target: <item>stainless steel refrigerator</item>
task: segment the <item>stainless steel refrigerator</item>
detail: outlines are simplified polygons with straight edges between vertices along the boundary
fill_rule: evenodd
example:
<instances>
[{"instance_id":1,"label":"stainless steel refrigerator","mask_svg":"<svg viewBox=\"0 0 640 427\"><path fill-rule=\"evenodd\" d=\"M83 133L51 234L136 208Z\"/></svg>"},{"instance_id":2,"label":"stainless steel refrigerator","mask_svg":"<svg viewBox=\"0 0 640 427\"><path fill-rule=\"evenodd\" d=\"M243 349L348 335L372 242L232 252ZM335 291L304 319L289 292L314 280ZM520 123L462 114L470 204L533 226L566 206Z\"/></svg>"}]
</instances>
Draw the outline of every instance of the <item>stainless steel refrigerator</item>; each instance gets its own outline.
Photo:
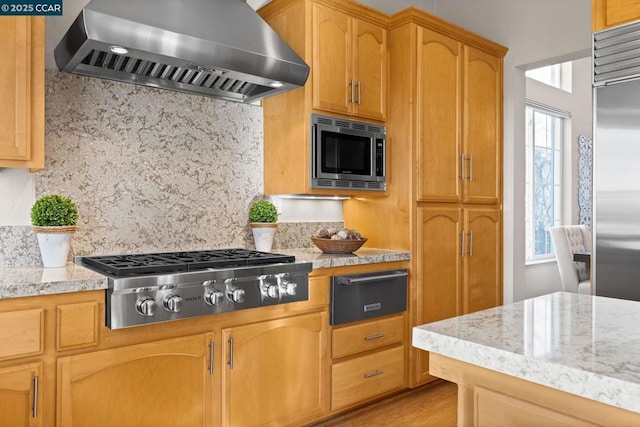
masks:
<instances>
[{"instance_id":1,"label":"stainless steel refrigerator","mask_svg":"<svg viewBox=\"0 0 640 427\"><path fill-rule=\"evenodd\" d=\"M634 47L640 45L640 22L594 34L594 103L595 107L593 152L594 182L593 230L594 240L592 259L592 282L596 295L640 301L640 48Z\"/></svg>"}]
</instances>

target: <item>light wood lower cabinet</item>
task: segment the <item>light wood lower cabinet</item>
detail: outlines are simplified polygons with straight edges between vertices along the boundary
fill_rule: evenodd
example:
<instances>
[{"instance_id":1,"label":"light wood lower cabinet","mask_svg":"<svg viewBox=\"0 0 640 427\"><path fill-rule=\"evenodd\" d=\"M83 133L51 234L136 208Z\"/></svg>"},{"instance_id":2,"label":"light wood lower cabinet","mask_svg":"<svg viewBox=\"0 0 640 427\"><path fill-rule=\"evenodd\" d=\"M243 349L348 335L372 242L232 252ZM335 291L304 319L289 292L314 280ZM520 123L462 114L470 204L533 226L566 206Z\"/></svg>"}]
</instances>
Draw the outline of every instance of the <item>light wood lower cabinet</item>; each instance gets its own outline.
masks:
<instances>
[{"instance_id":1,"label":"light wood lower cabinet","mask_svg":"<svg viewBox=\"0 0 640 427\"><path fill-rule=\"evenodd\" d=\"M405 363L404 346L400 346L370 354L342 362L332 364L332 392L331 409L335 410L343 408L395 390L399 390L405 387Z\"/></svg>"},{"instance_id":2,"label":"light wood lower cabinet","mask_svg":"<svg viewBox=\"0 0 640 427\"><path fill-rule=\"evenodd\" d=\"M225 348L225 364L222 375L222 425L235 427L263 425L298 425L319 418L327 408L324 379L324 369L327 351L327 337L322 326L327 323L326 311L224 329L221 334Z\"/></svg>"},{"instance_id":3,"label":"light wood lower cabinet","mask_svg":"<svg viewBox=\"0 0 640 427\"><path fill-rule=\"evenodd\" d=\"M332 352L333 360L331 372L331 411L344 409L371 399L406 387L406 372L405 341L407 325L405 312L395 315L333 327L332 333Z\"/></svg>"},{"instance_id":4,"label":"light wood lower cabinet","mask_svg":"<svg viewBox=\"0 0 640 427\"><path fill-rule=\"evenodd\" d=\"M58 359L57 388L57 425L61 427L74 426L111 426L115 427L168 426L213 426L211 409L213 404L210 350L209 344L213 342L213 333L198 335L154 342L66 357Z\"/></svg>"},{"instance_id":5,"label":"light wood lower cabinet","mask_svg":"<svg viewBox=\"0 0 640 427\"><path fill-rule=\"evenodd\" d=\"M42 377L42 363L31 363L8 367L0 369L0 425L5 426L19 427L24 426L35 427L43 425L40 405L43 397L42 389L37 385Z\"/></svg>"}]
</instances>

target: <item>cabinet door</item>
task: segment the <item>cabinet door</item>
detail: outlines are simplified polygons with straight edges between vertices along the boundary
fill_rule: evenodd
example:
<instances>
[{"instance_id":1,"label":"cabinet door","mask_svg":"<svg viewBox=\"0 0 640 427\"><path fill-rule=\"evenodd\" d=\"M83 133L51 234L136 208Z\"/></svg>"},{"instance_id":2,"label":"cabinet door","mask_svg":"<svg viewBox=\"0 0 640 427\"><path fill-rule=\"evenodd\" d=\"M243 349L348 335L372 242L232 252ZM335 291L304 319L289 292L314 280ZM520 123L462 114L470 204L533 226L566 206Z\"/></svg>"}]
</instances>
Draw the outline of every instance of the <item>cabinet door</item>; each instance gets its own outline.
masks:
<instances>
[{"instance_id":1,"label":"cabinet door","mask_svg":"<svg viewBox=\"0 0 640 427\"><path fill-rule=\"evenodd\" d=\"M418 72L417 79L418 107L417 134L419 139L418 150L418 201L434 201L455 202L461 200L461 155L460 151L462 82L462 48L460 42L426 29L419 29L417 60Z\"/></svg>"},{"instance_id":2,"label":"cabinet door","mask_svg":"<svg viewBox=\"0 0 640 427\"><path fill-rule=\"evenodd\" d=\"M360 117L374 119L382 121L386 120L386 98L388 65L387 56L387 31L373 24L353 18L354 50L353 66L354 70L354 79L357 79L355 90L355 114Z\"/></svg>"},{"instance_id":3,"label":"cabinet door","mask_svg":"<svg viewBox=\"0 0 640 427\"><path fill-rule=\"evenodd\" d=\"M418 208L418 231L419 239L417 273L415 281L417 285L416 294L417 305L413 325L419 325L455 316L461 313L462 282L461 269L462 211L457 208ZM416 358L415 373L414 377L418 384L435 379L429 375L428 353L424 351L413 349Z\"/></svg>"},{"instance_id":4,"label":"cabinet door","mask_svg":"<svg viewBox=\"0 0 640 427\"><path fill-rule=\"evenodd\" d=\"M44 167L44 17L4 16L0 18L0 78L0 167L19 167L37 169Z\"/></svg>"},{"instance_id":5,"label":"cabinet door","mask_svg":"<svg viewBox=\"0 0 640 427\"><path fill-rule=\"evenodd\" d=\"M313 48L312 70L313 96L313 108L345 114L349 114L352 102L356 92L352 72L351 57L352 59L351 19L345 14L324 6L313 4L313 32L312 36Z\"/></svg>"},{"instance_id":6,"label":"cabinet door","mask_svg":"<svg viewBox=\"0 0 640 427\"><path fill-rule=\"evenodd\" d=\"M57 392L57 425L62 426L111 426L115 427L162 426L213 426L211 409L213 404L210 352L209 344L213 342L213 333L142 344L67 357L58 359Z\"/></svg>"},{"instance_id":7,"label":"cabinet door","mask_svg":"<svg viewBox=\"0 0 640 427\"><path fill-rule=\"evenodd\" d=\"M501 61L497 58L474 48L465 46L464 51L465 60L464 97L464 144L463 152L467 159L464 183L464 202L494 204L500 203L501 176L502 170L501 166L502 152L501 148L502 134L502 72Z\"/></svg>"},{"instance_id":8,"label":"cabinet door","mask_svg":"<svg viewBox=\"0 0 640 427\"><path fill-rule=\"evenodd\" d=\"M0 425L5 426L42 426L42 416L38 407L42 405L42 388L36 385L42 376L42 363L31 363L22 365L5 368L0 369Z\"/></svg>"},{"instance_id":9,"label":"cabinet door","mask_svg":"<svg viewBox=\"0 0 640 427\"><path fill-rule=\"evenodd\" d=\"M612 27L640 19L640 2L637 0L592 0L592 14L593 32Z\"/></svg>"},{"instance_id":10,"label":"cabinet door","mask_svg":"<svg viewBox=\"0 0 640 427\"><path fill-rule=\"evenodd\" d=\"M500 213L497 209L474 208L465 210L464 219L468 249L464 258L464 314L469 313L497 306L502 303L501 245L502 240Z\"/></svg>"},{"instance_id":11,"label":"cabinet door","mask_svg":"<svg viewBox=\"0 0 640 427\"><path fill-rule=\"evenodd\" d=\"M323 381L326 362L326 334L322 326L328 323L324 312L264 322L223 330L223 341L226 345L227 366L223 370L223 425L235 427L265 425L298 424L319 416L327 404L325 400L326 386Z\"/></svg>"}]
</instances>

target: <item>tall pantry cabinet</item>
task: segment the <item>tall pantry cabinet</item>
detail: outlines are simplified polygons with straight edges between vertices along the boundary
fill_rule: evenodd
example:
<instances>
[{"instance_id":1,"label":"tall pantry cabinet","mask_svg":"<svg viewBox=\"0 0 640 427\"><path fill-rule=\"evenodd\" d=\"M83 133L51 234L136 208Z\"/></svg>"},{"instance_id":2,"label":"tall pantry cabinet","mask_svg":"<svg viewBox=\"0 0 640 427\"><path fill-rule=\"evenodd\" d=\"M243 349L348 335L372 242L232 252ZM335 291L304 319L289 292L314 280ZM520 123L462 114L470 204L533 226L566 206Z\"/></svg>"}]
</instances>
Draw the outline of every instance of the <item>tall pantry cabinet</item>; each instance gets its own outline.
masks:
<instances>
[{"instance_id":1,"label":"tall pantry cabinet","mask_svg":"<svg viewBox=\"0 0 640 427\"><path fill-rule=\"evenodd\" d=\"M389 196L383 199L352 199L344 202L345 223L369 236L371 246L412 249L410 301L411 327L499 305L502 299L502 61L507 49L417 9L409 8L391 17L389 43L391 68L388 129L389 143L388 164ZM428 353L412 348L410 358L411 374L410 385L416 386L434 379L428 373Z\"/></svg>"}]
</instances>

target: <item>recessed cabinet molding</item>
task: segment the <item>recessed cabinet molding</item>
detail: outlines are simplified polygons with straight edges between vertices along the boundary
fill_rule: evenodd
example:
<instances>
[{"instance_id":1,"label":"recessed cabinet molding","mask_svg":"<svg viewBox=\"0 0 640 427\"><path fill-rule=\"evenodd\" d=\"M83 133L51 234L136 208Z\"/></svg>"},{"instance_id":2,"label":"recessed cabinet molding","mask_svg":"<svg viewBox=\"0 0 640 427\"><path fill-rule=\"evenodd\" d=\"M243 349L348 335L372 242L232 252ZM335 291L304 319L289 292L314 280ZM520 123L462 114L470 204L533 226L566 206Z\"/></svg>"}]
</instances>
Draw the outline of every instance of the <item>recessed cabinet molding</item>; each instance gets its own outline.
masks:
<instances>
[{"instance_id":1,"label":"recessed cabinet molding","mask_svg":"<svg viewBox=\"0 0 640 427\"><path fill-rule=\"evenodd\" d=\"M1 16L0 21L0 50L2 54L2 61L0 65L0 79L3 83L0 87L0 167L28 168L34 171L44 168L44 30L45 24L44 17L10 16Z\"/></svg>"}]
</instances>

